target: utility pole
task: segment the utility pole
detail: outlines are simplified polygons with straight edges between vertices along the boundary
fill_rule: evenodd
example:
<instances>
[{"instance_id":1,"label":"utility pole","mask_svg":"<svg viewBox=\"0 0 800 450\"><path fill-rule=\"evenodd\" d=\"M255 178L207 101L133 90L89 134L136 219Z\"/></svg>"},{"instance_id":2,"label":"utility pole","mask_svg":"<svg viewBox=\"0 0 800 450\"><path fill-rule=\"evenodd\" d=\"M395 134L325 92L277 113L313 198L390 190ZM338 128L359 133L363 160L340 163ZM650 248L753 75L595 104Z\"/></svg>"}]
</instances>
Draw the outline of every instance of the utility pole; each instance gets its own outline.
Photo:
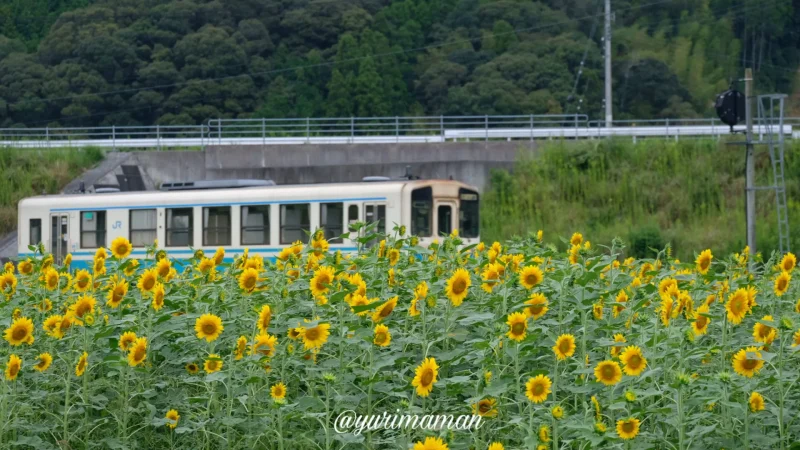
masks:
<instances>
[{"instance_id":1,"label":"utility pole","mask_svg":"<svg viewBox=\"0 0 800 450\"><path fill-rule=\"evenodd\" d=\"M610 0L605 0L605 26L604 35L605 57L605 127L612 127L613 118L612 109L612 86L611 45L611 4Z\"/></svg>"},{"instance_id":2,"label":"utility pole","mask_svg":"<svg viewBox=\"0 0 800 450\"><path fill-rule=\"evenodd\" d=\"M745 72L745 100L746 138L746 169L745 173L746 179L746 232L747 244L749 247L750 255L754 256L757 252L756 245L756 227L755 223L756 211L755 172L753 137L753 113L752 109L753 87L753 78L752 69L747 68Z\"/></svg>"}]
</instances>

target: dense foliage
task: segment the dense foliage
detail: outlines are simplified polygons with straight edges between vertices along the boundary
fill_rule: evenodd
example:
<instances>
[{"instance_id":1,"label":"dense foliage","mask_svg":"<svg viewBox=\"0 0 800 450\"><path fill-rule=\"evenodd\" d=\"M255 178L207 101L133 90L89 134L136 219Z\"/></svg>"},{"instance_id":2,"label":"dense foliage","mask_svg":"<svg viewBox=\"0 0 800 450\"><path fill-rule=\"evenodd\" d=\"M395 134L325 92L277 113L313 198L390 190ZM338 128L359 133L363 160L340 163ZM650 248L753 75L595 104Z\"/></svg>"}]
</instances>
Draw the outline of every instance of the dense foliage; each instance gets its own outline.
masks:
<instances>
[{"instance_id":1,"label":"dense foliage","mask_svg":"<svg viewBox=\"0 0 800 450\"><path fill-rule=\"evenodd\" d=\"M574 142L543 142L535 158L518 161L512 172L500 171L493 173L482 199L482 237L489 240L503 240L515 235L521 236L540 228L552 231L550 242L560 244L555 236L568 234L577 225L603 243L620 236L628 245L626 254L639 257L652 257L654 253L650 248L661 248L669 242L678 258L689 259L697 247L708 246L730 254L745 246L744 179L745 156L741 146L728 145L725 140L683 139L679 141L655 139L641 140L635 144L628 139ZM759 190L757 194L757 251L767 254L778 249L778 231L774 190ZM798 145L788 140L785 151L786 186L790 221L800 217L800 204L792 200L800 197ZM756 153L757 186L774 186L769 153L761 146ZM800 233L792 227L790 248L800 248Z\"/></svg>"},{"instance_id":2,"label":"dense foliage","mask_svg":"<svg viewBox=\"0 0 800 450\"><path fill-rule=\"evenodd\" d=\"M217 117L389 116L414 114L447 115L487 114L584 113L597 117L602 108L602 1L596 0L357 0L349 1L327 0L54 0L46 2L0 1L0 126L199 123ZM754 66L760 91L790 92L800 56L796 34L800 11L791 0L614 0L614 70L616 118L644 118L710 115L713 97L740 76L742 65Z\"/></svg>"},{"instance_id":3,"label":"dense foliage","mask_svg":"<svg viewBox=\"0 0 800 450\"><path fill-rule=\"evenodd\" d=\"M796 286L790 281L797 259L791 254L762 261L746 252L722 258L705 249L692 261L677 262L667 249L648 259L621 258L619 242L600 248L575 232L566 253L542 242L542 232L525 239L463 248L456 233L424 248L398 227L379 244L347 256L331 251L319 233L307 247L298 242L282 251L274 263L253 255L195 254L190 260L178 261L154 244L141 262L130 259L131 244L121 237L97 252L89 270L55 264L50 255L36 256L6 266L0 282L6 301L0 302L2 386L0 392L0 445L45 449L66 448L296 449L381 448L452 449L516 449L601 448L605 449L786 448L797 440L800 429L793 417L798 401ZM477 431L390 429L356 434L335 432L333 420L346 409L363 414L480 414L486 423ZM377 237L367 231L361 243Z\"/></svg>"}]
</instances>

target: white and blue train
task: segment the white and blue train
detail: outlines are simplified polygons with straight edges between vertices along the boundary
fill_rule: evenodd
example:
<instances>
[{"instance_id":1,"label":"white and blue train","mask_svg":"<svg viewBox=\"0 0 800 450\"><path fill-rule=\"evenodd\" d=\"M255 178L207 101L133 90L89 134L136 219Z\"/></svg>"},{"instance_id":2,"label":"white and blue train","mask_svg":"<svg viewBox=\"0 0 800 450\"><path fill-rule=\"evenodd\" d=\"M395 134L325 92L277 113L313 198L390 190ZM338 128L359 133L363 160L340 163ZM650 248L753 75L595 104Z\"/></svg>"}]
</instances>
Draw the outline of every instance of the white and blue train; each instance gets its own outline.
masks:
<instances>
[{"instance_id":1,"label":"white and blue train","mask_svg":"<svg viewBox=\"0 0 800 450\"><path fill-rule=\"evenodd\" d=\"M353 239L338 239L353 222L378 222L379 231L390 233L394 225L405 225L409 233L419 237L422 246L457 228L466 245L479 242L479 194L476 188L457 181L447 180L381 180L352 183L298 185L274 185L208 189L208 186L225 186L221 183L172 184L173 190L36 196L20 201L18 207L18 254L21 259L32 254L27 246L42 243L58 263L70 252L73 257L72 267L89 267L98 247L108 247L117 236L125 236L133 245L133 257L144 258L146 246L152 245L155 240L175 259L189 259L197 248L212 253L219 247L224 248L227 255L241 254L244 250L272 259L285 247L296 241L308 242L308 231L323 230L332 251L354 252L358 243ZM242 186L240 181L230 186Z\"/></svg>"}]
</instances>

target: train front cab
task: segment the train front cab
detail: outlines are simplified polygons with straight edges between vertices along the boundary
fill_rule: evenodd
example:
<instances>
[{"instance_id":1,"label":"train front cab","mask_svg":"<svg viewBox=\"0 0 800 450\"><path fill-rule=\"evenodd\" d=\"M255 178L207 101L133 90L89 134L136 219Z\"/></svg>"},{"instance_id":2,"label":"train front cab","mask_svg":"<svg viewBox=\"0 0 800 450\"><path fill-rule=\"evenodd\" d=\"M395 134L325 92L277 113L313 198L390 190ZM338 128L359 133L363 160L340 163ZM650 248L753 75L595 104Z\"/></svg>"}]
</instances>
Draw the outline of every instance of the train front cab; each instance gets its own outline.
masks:
<instances>
[{"instance_id":1,"label":"train front cab","mask_svg":"<svg viewBox=\"0 0 800 450\"><path fill-rule=\"evenodd\" d=\"M427 245L435 239L443 235L448 235L457 229L466 246L480 241L479 228L479 194L477 190L469 186L459 183L434 181L427 183L411 183L405 187L409 192L404 192L404 196L409 200L408 214L411 234L419 236L423 245Z\"/></svg>"}]
</instances>

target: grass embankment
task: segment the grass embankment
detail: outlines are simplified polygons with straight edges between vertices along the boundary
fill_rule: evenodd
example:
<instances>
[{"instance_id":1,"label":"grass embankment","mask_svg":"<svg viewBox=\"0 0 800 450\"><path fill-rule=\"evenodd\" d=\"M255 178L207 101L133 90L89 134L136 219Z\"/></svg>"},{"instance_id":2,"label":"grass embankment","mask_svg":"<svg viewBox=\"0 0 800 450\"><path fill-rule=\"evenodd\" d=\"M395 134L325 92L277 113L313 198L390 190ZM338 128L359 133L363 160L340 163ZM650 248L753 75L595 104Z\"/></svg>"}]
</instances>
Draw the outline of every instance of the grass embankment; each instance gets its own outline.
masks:
<instances>
[{"instance_id":1,"label":"grass embankment","mask_svg":"<svg viewBox=\"0 0 800 450\"><path fill-rule=\"evenodd\" d=\"M30 149L0 148L0 234L6 233L16 228L17 220L17 203L23 198L44 193L56 193L72 180L84 171L102 160L104 156L103 151L97 148L74 149L70 148L58 149Z\"/></svg>"},{"instance_id":2,"label":"grass embankment","mask_svg":"<svg viewBox=\"0 0 800 450\"><path fill-rule=\"evenodd\" d=\"M518 161L514 172L496 171L483 198L482 237L489 242L544 229L546 240L564 246L559 239L579 230L593 242L610 242L615 236L624 240L628 253L644 257L648 247L660 247L670 242L678 258L694 259L693 251L709 247L723 254L740 250L745 246L744 179L744 147L713 140L646 140L635 144L626 139L592 141L545 143L534 159ZM758 191L757 196L757 247L764 255L777 248L778 237L774 191ZM795 156L800 144L788 141L785 153L785 170L790 226L800 217L800 179L800 159ZM773 185L769 155L765 146L757 147L757 185ZM792 227L792 248L800 251L800 234Z\"/></svg>"}]
</instances>

